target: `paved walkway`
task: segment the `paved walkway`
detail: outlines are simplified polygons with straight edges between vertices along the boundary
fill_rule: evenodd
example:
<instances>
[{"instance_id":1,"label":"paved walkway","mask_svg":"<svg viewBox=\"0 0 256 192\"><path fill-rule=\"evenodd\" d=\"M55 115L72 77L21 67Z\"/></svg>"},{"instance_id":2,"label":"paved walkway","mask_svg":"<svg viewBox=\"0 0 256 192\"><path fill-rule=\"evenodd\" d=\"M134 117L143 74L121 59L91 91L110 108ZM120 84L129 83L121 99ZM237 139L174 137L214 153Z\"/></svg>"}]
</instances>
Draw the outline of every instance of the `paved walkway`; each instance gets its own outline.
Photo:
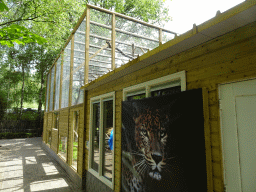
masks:
<instances>
[{"instance_id":1,"label":"paved walkway","mask_svg":"<svg viewBox=\"0 0 256 192\"><path fill-rule=\"evenodd\" d=\"M67 174L54 159L48 156L41 146L42 138L38 136L38 138L10 139L4 140L0 140L0 192L32 192L36 191L49 192L72 192L70 191L80 192L77 186L72 183Z\"/></svg>"}]
</instances>

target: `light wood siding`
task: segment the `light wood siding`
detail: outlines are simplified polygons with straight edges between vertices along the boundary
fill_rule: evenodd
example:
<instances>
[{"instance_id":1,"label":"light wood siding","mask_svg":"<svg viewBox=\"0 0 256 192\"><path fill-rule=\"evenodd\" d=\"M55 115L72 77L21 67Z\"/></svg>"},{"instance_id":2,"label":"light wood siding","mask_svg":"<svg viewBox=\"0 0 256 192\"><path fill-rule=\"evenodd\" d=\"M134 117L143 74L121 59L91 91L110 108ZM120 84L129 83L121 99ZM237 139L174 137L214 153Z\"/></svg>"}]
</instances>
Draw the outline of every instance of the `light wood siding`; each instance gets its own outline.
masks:
<instances>
[{"instance_id":1,"label":"light wood siding","mask_svg":"<svg viewBox=\"0 0 256 192\"><path fill-rule=\"evenodd\" d=\"M51 145L51 149L56 153L57 153L58 145L58 130L56 129L52 129L52 136Z\"/></svg>"},{"instance_id":2,"label":"light wood siding","mask_svg":"<svg viewBox=\"0 0 256 192\"><path fill-rule=\"evenodd\" d=\"M84 130L84 111L83 104L80 104L80 105L73 107L70 109L69 122L69 137L68 148L71 149L72 145L72 139L73 121L74 123L73 115L75 111L78 111L79 113L79 117L78 137L78 149L77 162L78 168L77 166L77 171L78 175L82 177L83 167L83 146L84 140L83 142ZM72 150L69 150L68 161L70 166L72 163Z\"/></svg>"},{"instance_id":3,"label":"light wood siding","mask_svg":"<svg viewBox=\"0 0 256 192\"><path fill-rule=\"evenodd\" d=\"M47 129L49 132L52 128L53 117L53 113L48 113L47 116L48 120L47 121Z\"/></svg>"},{"instance_id":4,"label":"light wood siding","mask_svg":"<svg viewBox=\"0 0 256 192\"><path fill-rule=\"evenodd\" d=\"M65 108L65 109L59 111L59 135L62 136L68 137L68 133L69 119L69 108Z\"/></svg>"},{"instance_id":5,"label":"light wood siding","mask_svg":"<svg viewBox=\"0 0 256 192\"><path fill-rule=\"evenodd\" d=\"M90 98L96 96L110 92L116 91L116 109L115 162L115 191L120 191L121 173L121 110L122 92L123 88L158 78L167 75L186 70L187 86L187 90L201 88L206 88L208 92L209 124L210 129L209 133L210 137L208 141L211 145L211 152L210 152L212 160L212 173L210 173L212 178L213 187L209 188L209 191L223 192L223 171L222 162L221 139L219 113L218 90L218 84L248 78L256 78L256 23L252 23L252 24L245 26L225 35L186 51L176 55L157 63L108 83L88 91L88 98L86 103L87 109L86 140L89 141L89 114L90 110L89 105ZM88 160L88 151L86 150L85 156L86 161ZM86 163L86 169L88 169L88 161Z\"/></svg>"},{"instance_id":6,"label":"light wood siding","mask_svg":"<svg viewBox=\"0 0 256 192\"><path fill-rule=\"evenodd\" d=\"M43 142L47 143L46 142L46 139L47 135L46 137L47 130L46 132L47 128L47 118L48 120L47 115L45 112L44 116L43 127L43 139L42 137Z\"/></svg>"}]
</instances>

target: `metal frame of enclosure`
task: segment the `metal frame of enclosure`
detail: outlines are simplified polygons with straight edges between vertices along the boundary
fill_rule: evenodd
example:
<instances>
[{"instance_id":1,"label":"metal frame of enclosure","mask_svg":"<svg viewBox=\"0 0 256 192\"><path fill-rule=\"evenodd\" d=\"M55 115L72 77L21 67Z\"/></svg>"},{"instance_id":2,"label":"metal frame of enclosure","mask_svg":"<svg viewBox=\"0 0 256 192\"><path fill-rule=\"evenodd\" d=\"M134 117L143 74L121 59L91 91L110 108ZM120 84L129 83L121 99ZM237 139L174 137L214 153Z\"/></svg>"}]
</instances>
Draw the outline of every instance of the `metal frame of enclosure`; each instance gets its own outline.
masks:
<instances>
[{"instance_id":1,"label":"metal frame of enclosure","mask_svg":"<svg viewBox=\"0 0 256 192\"><path fill-rule=\"evenodd\" d=\"M46 108L46 112L52 111L72 106L83 103L83 92L80 88L86 84L111 71L125 64L143 54L174 38L177 34L173 32L138 20L118 13L91 5L87 5L86 9L73 30L65 45L63 50L56 59L53 64L47 75Z\"/></svg>"}]
</instances>

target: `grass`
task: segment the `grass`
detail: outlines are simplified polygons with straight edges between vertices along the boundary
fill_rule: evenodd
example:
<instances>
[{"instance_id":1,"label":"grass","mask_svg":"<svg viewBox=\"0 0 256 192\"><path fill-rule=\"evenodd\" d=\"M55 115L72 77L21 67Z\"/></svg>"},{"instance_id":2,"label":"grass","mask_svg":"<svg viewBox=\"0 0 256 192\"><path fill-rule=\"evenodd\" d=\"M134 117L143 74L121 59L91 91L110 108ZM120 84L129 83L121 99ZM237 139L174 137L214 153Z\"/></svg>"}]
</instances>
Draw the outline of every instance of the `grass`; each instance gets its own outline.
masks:
<instances>
[{"instance_id":1,"label":"grass","mask_svg":"<svg viewBox=\"0 0 256 192\"><path fill-rule=\"evenodd\" d=\"M77 147L74 146L78 146L78 142L73 142L73 160L76 161L77 161L77 151L78 151ZM65 152L67 151L62 149L62 144L60 140L59 148L59 152L67 153Z\"/></svg>"},{"instance_id":2,"label":"grass","mask_svg":"<svg viewBox=\"0 0 256 192\"><path fill-rule=\"evenodd\" d=\"M73 142L73 160L75 160L76 162L77 158L77 154L78 148L77 149L78 146L78 142ZM76 145L77 147L75 147Z\"/></svg>"}]
</instances>

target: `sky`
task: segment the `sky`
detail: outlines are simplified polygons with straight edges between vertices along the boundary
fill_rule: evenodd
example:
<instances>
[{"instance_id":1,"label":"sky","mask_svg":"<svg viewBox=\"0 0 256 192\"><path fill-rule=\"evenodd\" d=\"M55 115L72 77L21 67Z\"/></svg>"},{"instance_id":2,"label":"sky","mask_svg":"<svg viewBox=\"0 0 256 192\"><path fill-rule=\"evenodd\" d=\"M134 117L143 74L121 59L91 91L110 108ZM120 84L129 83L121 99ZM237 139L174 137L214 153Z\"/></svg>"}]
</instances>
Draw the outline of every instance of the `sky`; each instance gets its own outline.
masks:
<instances>
[{"instance_id":1,"label":"sky","mask_svg":"<svg viewBox=\"0 0 256 192\"><path fill-rule=\"evenodd\" d=\"M166 0L165 3L167 4L165 5L169 7L169 15L172 17L172 21L168 22L165 26L164 28L172 31L178 33L178 35L182 34L191 29L192 29L193 25L194 24L198 25L216 16L216 13L219 9L221 13L245 1L243 0Z\"/></svg>"}]
</instances>

